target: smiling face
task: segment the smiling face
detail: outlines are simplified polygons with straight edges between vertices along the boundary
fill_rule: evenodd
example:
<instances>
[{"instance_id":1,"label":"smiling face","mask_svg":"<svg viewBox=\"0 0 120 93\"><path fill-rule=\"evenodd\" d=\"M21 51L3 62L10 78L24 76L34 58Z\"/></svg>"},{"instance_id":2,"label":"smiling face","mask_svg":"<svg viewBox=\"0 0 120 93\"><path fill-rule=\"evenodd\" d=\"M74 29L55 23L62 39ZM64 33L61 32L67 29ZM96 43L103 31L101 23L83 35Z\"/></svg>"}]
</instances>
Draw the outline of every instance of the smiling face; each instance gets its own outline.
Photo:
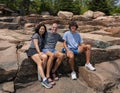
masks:
<instances>
[{"instance_id":1,"label":"smiling face","mask_svg":"<svg viewBox=\"0 0 120 93\"><path fill-rule=\"evenodd\" d=\"M55 22L52 26L52 30L51 28L52 33L56 33L58 28L58 26Z\"/></svg>"},{"instance_id":2,"label":"smiling face","mask_svg":"<svg viewBox=\"0 0 120 93\"><path fill-rule=\"evenodd\" d=\"M39 34L42 35L43 35L45 31L45 27L43 26L42 25L39 29Z\"/></svg>"}]
</instances>

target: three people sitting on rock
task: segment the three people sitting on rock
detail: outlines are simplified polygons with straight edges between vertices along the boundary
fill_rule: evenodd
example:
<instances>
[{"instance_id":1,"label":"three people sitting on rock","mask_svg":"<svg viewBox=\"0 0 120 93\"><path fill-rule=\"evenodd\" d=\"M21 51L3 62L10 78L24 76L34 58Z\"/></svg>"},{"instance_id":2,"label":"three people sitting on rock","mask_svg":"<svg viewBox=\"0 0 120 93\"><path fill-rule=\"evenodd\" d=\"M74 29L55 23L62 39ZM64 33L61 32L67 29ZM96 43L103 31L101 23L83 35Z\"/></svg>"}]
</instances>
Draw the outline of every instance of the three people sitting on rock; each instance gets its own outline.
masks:
<instances>
[{"instance_id":1,"label":"three people sitting on rock","mask_svg":"<svg viewBox=\"0 0 120 93\"><path fill-rule=\"evenodd\" d=\"M48 88L52 88L55 84L54 80L59 80L58 76L57 76L56 72L62 61L64 56L64 55L65 52L68 58L69 58L69 62L72 73L71 71L71 77L73 80L78 78L77 77L76 73L74 69L74 54L78 54L84 52L85 52L86 56L86 61L85 68L86 66L89 70L93 70L94 71L95 69L90 62L91 48L91 46L87 44L84 44L82 39L80 35L76 31L78 27L77 23L75 21L71 21L69 25L69 31L65 32L63 39L57 32L58 25L57 23L53 23L50 31L47 31L46 26L44 24L40 24L36 27L35 32L32 37L31 45L30 46L27 54L30 56L37 65L38 71L38 75L39 73L42 79L42 80L41 84L45 87ZM62 52L57 51L55 48L58 41L63 42L64 49L63 47ZM56 61L54 65L53 67L53 62L56 57ZM51 79L50 73L52 73L52 77ZM45 69L46 67L46 71L45 73ZM62 53L63 51L64 53Z\"/></svg>"}]
</instances>

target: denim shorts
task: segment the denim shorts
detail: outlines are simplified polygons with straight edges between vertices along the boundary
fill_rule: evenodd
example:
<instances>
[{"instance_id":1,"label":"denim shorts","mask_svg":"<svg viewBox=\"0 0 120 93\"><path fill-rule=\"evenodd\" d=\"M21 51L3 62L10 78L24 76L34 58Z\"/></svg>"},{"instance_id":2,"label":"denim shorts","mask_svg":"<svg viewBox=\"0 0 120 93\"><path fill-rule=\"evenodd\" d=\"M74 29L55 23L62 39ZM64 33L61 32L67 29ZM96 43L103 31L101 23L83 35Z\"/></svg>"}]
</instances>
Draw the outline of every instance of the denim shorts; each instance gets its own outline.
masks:
<instances>
[{"instance_id":1,"label":"denim shorts","mask_svg":"<svg viewBox=\"0 0 120 93\"><path fill-rule=\"evenodd\" d=\"M50 52L54 53L54 54L58 52L57 50L53 49L42 49L42 52L45 53Z\"/></svg>"},{"instance_id":2,"label":"denim shorts","mask_svg":"<svg viewBox=\"0 0 120 93\"><path fill-rule=\"evenodd\" d=\"M71 51L75 54L79 54L79 53L78 49L68 49ZM62 48L62 53L66 53L66 52L65 48Z\"/></svg>"}]
</instances>

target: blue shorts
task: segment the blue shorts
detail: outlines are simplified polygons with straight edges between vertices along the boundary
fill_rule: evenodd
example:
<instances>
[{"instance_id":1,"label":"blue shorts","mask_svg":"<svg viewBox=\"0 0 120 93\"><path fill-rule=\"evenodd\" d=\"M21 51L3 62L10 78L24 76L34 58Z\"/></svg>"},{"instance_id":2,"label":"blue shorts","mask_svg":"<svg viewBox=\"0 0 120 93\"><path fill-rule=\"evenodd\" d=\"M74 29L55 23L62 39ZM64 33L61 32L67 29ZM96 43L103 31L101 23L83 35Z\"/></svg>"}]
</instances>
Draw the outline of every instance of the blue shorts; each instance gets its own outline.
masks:
<instances>
[{"instance_id":1,"label":"blue shorts","mask_svg":"<svg viewBox=\"0 0 120 93\"><path fill-rule=\"evenodd\" d=\"M75 54L79 54L79 53L78 49L70 49L70 51L71 51ZM66 53L66 52L65 48L62 48L62 53Z\"/></svg>"},{"instance_id":2,"label":"blue shorts","mask_svg":"<svg viewBox=\"0 0 120 93\"><path fill-rule=\"evenodd\" d=\"M50 52L54 53L54 54L58 52L57 50L53 49L42 49L42 52L45 53Z\"/></svg>"}]
</instances>

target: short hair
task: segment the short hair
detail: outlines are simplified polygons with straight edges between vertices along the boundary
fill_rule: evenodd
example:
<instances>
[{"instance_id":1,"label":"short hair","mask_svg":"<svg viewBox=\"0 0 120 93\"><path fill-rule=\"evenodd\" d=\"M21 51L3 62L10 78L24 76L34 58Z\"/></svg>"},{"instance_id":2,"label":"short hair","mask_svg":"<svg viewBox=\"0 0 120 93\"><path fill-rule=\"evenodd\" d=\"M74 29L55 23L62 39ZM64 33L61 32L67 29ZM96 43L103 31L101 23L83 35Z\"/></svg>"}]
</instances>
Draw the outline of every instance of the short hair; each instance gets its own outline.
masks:
<instances>
[{"instance_id":1,"label":"short hair","mask_svg":"<svg viewBox=\"0 0 120 93\"><path fill-rule=\"evenodd\" d=\"M77 23L75 21L71 21L69 24L69 28L70 30L71 26L75 26L77 30L78 26Z\"/></svg>"}]
</instances>

